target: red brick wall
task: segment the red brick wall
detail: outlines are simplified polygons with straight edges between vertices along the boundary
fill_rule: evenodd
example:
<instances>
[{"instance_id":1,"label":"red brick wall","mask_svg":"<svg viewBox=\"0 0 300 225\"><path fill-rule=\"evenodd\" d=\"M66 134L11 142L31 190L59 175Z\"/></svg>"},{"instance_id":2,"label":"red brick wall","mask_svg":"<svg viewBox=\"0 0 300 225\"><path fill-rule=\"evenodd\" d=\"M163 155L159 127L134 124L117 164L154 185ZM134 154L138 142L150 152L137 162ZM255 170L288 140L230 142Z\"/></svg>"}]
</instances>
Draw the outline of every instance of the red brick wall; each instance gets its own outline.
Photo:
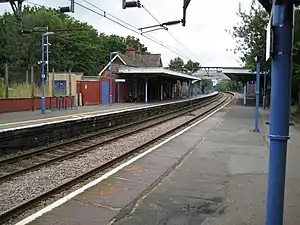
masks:
<instances>
[{"instance_id":1,"label":"red brick wall","mask_svg":"<svg viewBox=\"0 0 300 225\"><path fill-rule=\"evenodd\" d=\"M40 110L41 108L41 98L37 97L35 98L16 98L0 99L0 113L13 112L21 111ZM46 108L49 109L55 109L57 105L57 108L59 103L56 97L47 97L46 100ZM72 95L71 97L67 97L64 99L60 99L60 105L63 107L67 106L67 108L69 108L74 105L74 98Z\"/></svg>"}]
</instances>

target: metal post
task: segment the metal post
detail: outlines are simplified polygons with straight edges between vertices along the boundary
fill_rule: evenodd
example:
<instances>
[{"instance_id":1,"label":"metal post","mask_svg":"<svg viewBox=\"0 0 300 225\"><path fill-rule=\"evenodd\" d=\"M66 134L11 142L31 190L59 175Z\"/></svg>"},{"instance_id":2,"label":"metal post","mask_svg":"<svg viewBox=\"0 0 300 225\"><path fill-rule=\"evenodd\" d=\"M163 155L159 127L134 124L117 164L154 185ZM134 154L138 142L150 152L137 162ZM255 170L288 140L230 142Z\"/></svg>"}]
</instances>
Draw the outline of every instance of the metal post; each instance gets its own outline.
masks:
<instances>
[{"instance_id":1,"label":"metal post","mask_svg":"<svg viewBox=\"0 0 300 225\"><path fill-rule=\"evenodd\" d=\"M266 107L266 76L267 76L265 73L264 77L264 81L263 94L263 109L267 108Z\"/></svg>"},{"instance_id":2,"label":"metal post","mask_svg":"<svg viewBox=\"0 0 300 225\"><path fill-rule=\"evenodd\" d=\"M55 94L55 71L53 67L52 69L52 95L54 98Z\"/></svg>"},{"instance_id":3,"label":"metal post","mask_svg":"<svg viewBox=\"0 0 300 225\"><path fill-rule=\"evenodd\" d=\"M111 107L112 103L112 53L110 53L110 68L109 66L110 72L109 87L109 104Z\"/></svg>"},{"instance_id":4,"label":"metal post","mask_svg":"<svg viewBox=\"0 0 300 225\"><path fill-rule=\"evenodd\" d=\"M8 65L6 62L5 67L5 81L4 79L5 87L5 98L8 98L9 96L9 80L8 69Z\"/></svg>"},{"instance_id":5,"label":"metal post","mask_svg":"<svg viewBox=\"0 0 300 225\"><path fill-rule=\"evenodd\" d=\"M161 101L163 101L163 83L161 83L161 89L160 87L161 91L160 89L161 97Z\"/></svg>"},{"instance_id":6,"label":"metal post","mask_svg":"<svg viewBox=\"0 0 300 225\"><path fill-rule=\"evenodd\" d=\"M42 49L42 63L41 68L42 66L41 71L41 87L42 91L41 104L41 112L44 114L46 110L45 93L45 73L44 71L45 67L44 69L45 64L44 53L44 34L42 34L42 45L41 43Z\"/></svg>"},{"instance_id":7,"label":"metal post","mask_svg":"<svg viewBox=\"0 0 300 225\"><path fill-rule=\"evenodd\" d=\"M244 97L243 95L244 102L244 106L246 106L247 94L247 82L245 82L244 85Z\"/></svg>"},{"instance_id":8,"label":"metal post","mask_svg":"<svg viewBox=\"0 0 300 225\"><path fill-rule=\"evenodd\" d=\"M172 84L172 99L176 98L175 97L175 84Z\"/></svg>"},{"instance_id":9,"label":"metal post","mask_svg":"<svg viewBox=\"0 0 300 225\"><path fill-rule=\"evenodd\" d=\"M71 70L69 70L68 73L69 87L69 96L72 96L72 81Z\"/></svg>"},{"instance_id":10,"label":"metal post","mask_svg":"<svg viewBox=\"0 0 300 225\"><path fill-rule=\"evenodd\" d=\"M32 65L31 68L31 97L34 98L35 87L34 74L34 70Z\"/></svg>"},{"instance_id":11,"label":"metal post","mask_svg":"<svg viewBox=\"0 0 300 225\"><path fill-rule=\"evenodd\" d=\"M256 74L257 72L256 77L256 104L255 121L255 126L253 130L253 132L260 132L258 125L259 117L259 108L260 92L260 59L258 56L256 59L256 71L257 69Z\"/></svg>"},{"instance_id":12,"label":"metal post","mask_svg":"<svg viewBox=\"0 0 300 225\"><path fill-rule=\"evenodd\" d=\"M120 103L120 85L119 81L117 85L118 91L118 103Z\"/></svg>"},{"instance_id":13,"label":"metal post","mask_svg":"<svg viewBox=\"0 0 300 225\"><path fill-rule=\"evenodd\" d=\"M149 78L145 77L145 103L148 103L148 79Z\"/></svg>"},{"instance_id":14,"label":"metal post","mask_svg":"<svg viewBox=\"0 0 300 225\"><path fill-rule=\"evenodd\" d=\"M294 6L292 0L285 1L280 1L276 4L274 4L273 13L274 18L273 21L274 37L271 74L272 73L271 91L272 89L270 115L270 130L269 134L270 142L269 170L268 179L267 212L266 225L283 225L284 196L286 165L287 143L289 136L289 121L290 113L291 91L292 63L293 30Z\"/></svg>"},{"instance_id":15,"label":"metal post","mask_svg":"<svg viewBox=\"0 0 300 225\"><path fill-rule=\"evenodd\" d=\"M32 104L32 111L36 110L35 109L35 104L34 106L35 98L34 100L35 94L35 85L34 74L34 70L32 65L31 68L31 88Z\"/></svg>"},{"instance_id":16,"label":"metal post","mask_svg":"<svg viewBox=\"0 0 300 225\"><path fill-rule=\"evenodd\" d=\"M26 85L29 84L29 72L30 71L26 70Z\"/></svg>"},{"instance_id":17,"label":"metal post","mask_svg":"<svg viewBox=\"0 0 300 225\"><path fill-rule=\"evenodd\" d=\"M47 76L47 82L49 78L49 37L47 34L46 39L46 54L47 62L46 66L47 74L46 72ZM47 27L47 33L48 31L48 25Z\"/></svg>"}]
</instances>

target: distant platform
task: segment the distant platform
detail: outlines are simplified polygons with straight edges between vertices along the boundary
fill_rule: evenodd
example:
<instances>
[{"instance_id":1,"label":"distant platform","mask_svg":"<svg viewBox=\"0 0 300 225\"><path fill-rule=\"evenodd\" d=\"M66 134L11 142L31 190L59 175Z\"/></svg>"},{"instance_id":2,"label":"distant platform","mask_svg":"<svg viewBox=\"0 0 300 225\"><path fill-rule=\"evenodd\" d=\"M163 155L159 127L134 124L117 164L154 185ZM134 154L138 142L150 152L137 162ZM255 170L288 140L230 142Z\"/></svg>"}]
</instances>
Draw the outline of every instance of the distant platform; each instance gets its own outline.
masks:
<instances>
[{"instance_id":1,"label":"distant platform","mask_svg":"<svg viewBox=\"0 0 300 225\"><path fill-rule=\"evenodd\" d=\"M16 128L20 129L24 128L28 128L28 126L31 126L43 124L55 122L63 122L67 120L71 120L102 115L103 114L108 114L115 113L126 110L128 111L142 108L153 107L164 104L171 104L175 102L189 100L187 99L201 98L214 95L218 92L214 92L209 94L196 96L192 98L183 99L149 103L148 104L142 103L117 103L110 105L112 106L106 105L88 106L78 107L73 109L57 111L47 111L46 114L42 114L41 111L27 111L8 113L4 113L0 114L0 131Z\"/></svg>"}]
</instances>

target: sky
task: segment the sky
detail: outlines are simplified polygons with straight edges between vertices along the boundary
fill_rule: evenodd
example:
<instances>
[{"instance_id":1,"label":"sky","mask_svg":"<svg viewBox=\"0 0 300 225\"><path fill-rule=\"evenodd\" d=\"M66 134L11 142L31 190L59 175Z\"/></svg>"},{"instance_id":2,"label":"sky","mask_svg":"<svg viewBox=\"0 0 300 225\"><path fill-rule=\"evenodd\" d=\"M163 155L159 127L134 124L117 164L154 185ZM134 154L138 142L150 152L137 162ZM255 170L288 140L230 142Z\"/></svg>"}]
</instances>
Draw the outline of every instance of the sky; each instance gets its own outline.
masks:
<instances>
[{"instance_id":1,"label":"sky","mask_svg":"<svg viewBox=\"0 0 300 225\"><path fill-rule=\"evenodd\" d=\"M170 26L168 31L164 30L160 30L144 34L156 40L161 44L155 43L148 39L121 26L107 19L89 11L75 4L75 13L69 14L79 20L84 21L91 25L99 31L108 34L117 34L122 36L133 35L139 38L142 43L148 47L148 51L152 53L161 53L164 66L168 66L169 61L178 56L186 61L189 59L199 62L203 67L208 66L217 67L240 66L239 58L229 49L234 49L235 45L235 40L224 30L227 29L231 30L240 20L236 14L241 1L244 9L249 9L252 0L216 0L212 1L202 0L191 0L190 4L187 10L186 26L178 25ZM158 24L147 12L144 8L132 8L122 9L122 0L87 0L91 3L120 19L137 28ZM182 10L183 0L141 0L141 4L161 22L165 22L169 21L182 19ZM51 7L67 6L71 3L67 0L28 0L31 2ZM9 3L4 3L0 5L0 13L7 11L12 11ZM104 13L95 8L86 3L82 0L74 0L102 14ZM160 45L162 44L170 49L166 49ZM32 5L25 1L24 4Z\"/></svg>"}]
</instances>

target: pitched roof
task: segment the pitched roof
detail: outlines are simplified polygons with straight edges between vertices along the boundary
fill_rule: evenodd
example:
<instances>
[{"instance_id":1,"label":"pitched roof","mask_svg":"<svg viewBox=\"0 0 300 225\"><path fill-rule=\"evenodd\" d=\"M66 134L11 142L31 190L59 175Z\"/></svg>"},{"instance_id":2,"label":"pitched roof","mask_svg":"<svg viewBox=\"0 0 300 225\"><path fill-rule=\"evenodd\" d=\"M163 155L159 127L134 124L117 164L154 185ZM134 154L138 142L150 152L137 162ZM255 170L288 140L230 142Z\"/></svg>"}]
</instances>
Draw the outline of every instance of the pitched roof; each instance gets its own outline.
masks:
<instances>
[{"instance_id":1,"label":"pitched roof","mask_svg":"<svg viewBox=\"0 0 300 225\"><path fill-rule=\"evenodd\" d=\"M128 66L137 67L162 67L161 62L161 54L153 54L143 55L143 54L135 56L136 57L131 57L124 54L119 54L121 58L125 61Z\"/></svg>"},{"instance_id":2,"label":"pitched roof","mask_svg":"<svg viewBox=\"0 0 300 225\"><path fill-rule=\"evenodd\" d=\"M154 54L142 55L142 54L132 57L129 56L125 54L118 53L118 54L113 57L112 61L113 63L115 59L118 58L121 60L124 65L132 67L162 67L161 56L161 54ZM99 74L101 76L104 71L109 68L110 62L108 62L108 64L103 68Z\"/></svg>"}]
</instances>

